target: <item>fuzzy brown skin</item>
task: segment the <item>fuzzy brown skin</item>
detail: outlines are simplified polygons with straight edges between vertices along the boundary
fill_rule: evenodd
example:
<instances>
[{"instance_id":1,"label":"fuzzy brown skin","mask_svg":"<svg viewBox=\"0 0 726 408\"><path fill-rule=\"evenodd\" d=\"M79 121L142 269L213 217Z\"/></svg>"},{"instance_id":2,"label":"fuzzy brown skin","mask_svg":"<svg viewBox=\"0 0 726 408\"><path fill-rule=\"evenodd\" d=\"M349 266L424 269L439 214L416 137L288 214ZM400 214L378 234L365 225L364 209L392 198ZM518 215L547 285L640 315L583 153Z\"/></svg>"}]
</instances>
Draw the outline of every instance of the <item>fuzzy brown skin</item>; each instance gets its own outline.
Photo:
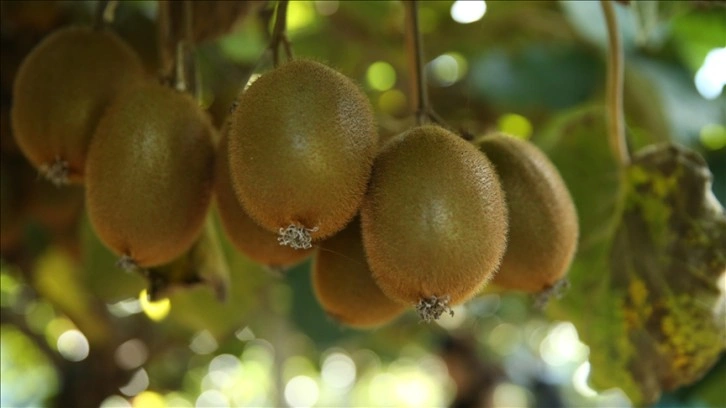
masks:
<instances>
[{"instance_id":1,"label":"fuzzy brown skin","mask_svg":"<svg viewBox=\"0 0 726 408\"><path fill-rule=\"evenodd\" d=\"M378 141L377 129L371 106L364 93L351 80L331 68L317 62L305 60L294 60L258 78L240 97L238 106L231 116L229 139L231 177L237 196L249 215L262 226L272 232L293 225L318 229L311 234L313 240L325 238L339 231L354 217L360 206L369 179Z\"/></svg>"},{"instance_id":2,"label":"fuzzy brown skin","mask_svg":"<svg viewBox=\"0 0 726 408\"><path fill-rule=\"evenodd\" d=\"M532 143L501 134L492 134L479 140L475 143L494 165L505 193L509 214L509 244L498 273L494 276L492 284L505 289L537 293L550 287L565 275L576 251L579 231L577 214L570 194L558 171L545 154Z\"/></svg>"},{"instance_id":3,"label":"fuzzy brown skin","mask_svg":"<svg viewBox=\"0 0 726 408\"><path fill-rule=\"evenodd\" d=\"M228 155L228 138L224 134L218 148L215 169L215 194L217 207L226 235L235 248L256 262L271 266L289 266L300 262L312 254L313 250L296 249L280 245L277 239L278 235L261 227L249 217L237 199L232 186L229 172Z\"/></svg>"},{"instance_id":4,"label":"fuzzy brown skin","mask_svg":"<svg viewBox=\"0 0 726 408\"><path fill-rule=\"evenodd\" d=\"M323 242L314 259L312 281L315 295L322 308L332 317L341 323L355 328L373 328L387 323L399 316L406 310L406 305L392 300L383 293L374 280L367 262L362 242L359 219L355 219L343 230L331 238Z\"/></svg>"},{"instance_id":5,"label":"fuzzy brown skin","mask_svg":"<svg viewBox=\"0 0 726 408\"><path fill-rule=\"evenodd\" d=\"M365 248L374 277L387 296L414 305L424 298L450 296L450 304L462 303L475 294L497 269L506 248L507 214L503 193L493 168L488 160L474 146L448 131L436 126L427 125L412 129L392 139L386 144L376 160L370 186L361 210L362 228Z\"/></svg>"},{"instance_id":6,"label":"fuzzy brown skin","mask_svg":"<svg viewBox=\"0 0 726 408\"><path fill-rule=\"evenodd\" d=\"M15 138L22 152L36 168L42 169L59 159L68 163L68 182L79 183L83 181L87 151L96 126L103 112L116 96L142 80L144 75L142 62L133 50L114 34L107 31L97 31L83 27L72 27L60 30L47 37L26 57L18 71L13 90L12 125Z\"/></svg>"},{"instance_id":7,"label":"fuzzy brown skin","mask_svg":"<svg viewBox=\"0 0 726 408\"><path fill-rule=\"evenodd\" d=\"M191 96L151 82L120 97L102 118L88 154L86 185L87 207L91 223L100 239L119 255L128 255L139 267L149 267L167 263L188 249L200 233L211 199L214 166L213 129L209 117L197 105Z\"/></svg>"}]
</instances>

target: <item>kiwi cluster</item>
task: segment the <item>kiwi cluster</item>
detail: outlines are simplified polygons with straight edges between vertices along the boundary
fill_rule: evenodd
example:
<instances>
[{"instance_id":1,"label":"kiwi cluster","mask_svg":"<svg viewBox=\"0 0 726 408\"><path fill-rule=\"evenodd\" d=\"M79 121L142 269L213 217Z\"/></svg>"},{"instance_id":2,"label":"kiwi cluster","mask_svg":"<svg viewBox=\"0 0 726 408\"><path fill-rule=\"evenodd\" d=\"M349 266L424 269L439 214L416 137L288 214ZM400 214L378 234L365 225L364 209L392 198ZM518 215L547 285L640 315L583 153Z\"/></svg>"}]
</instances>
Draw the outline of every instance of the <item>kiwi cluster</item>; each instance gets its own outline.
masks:
<instances>
[{"instance_id":1,"label":"kiwi cluster","mask_svg":"<svg viewBox=\"0 0 726 408\"><path fill-rule=\"evenodd\" d=\"M240 93L219 137L208 115L191 95L172 89L145 75L136 53L110 31L68 27L49 36L26 58L15 80L11 127L21 151L41 173L57 184L82 183L89 220L99 238L119 256L119 264L128 269L142 269L167 264L181 257L198 238L213 201L229 243L254 261L273 267L291 266L313 256L313 289L323 309L336 321L365 329L388 323L408 309L415 309L423 321L432 321L478 294L490 282L501 289L541 293L562 281L576 248L578 233L577 217L569 193L555 167L534 144L497 133L471 142L438 125L419 125L381 143L373 110L364 92L351 79L321 62L295 58L265 73Z\"/></svg>"}]
</instances>

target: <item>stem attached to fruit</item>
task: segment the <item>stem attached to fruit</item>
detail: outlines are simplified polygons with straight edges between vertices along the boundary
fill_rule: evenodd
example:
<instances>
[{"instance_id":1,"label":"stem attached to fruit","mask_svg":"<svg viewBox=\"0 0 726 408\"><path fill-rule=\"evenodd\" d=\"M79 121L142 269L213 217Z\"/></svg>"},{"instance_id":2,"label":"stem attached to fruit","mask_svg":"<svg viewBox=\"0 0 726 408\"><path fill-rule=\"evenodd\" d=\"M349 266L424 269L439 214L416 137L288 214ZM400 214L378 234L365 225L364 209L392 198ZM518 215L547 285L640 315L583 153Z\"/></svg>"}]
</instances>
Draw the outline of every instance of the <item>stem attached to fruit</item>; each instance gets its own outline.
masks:
<instances>
[{"instance_id":1,"label":"stem attached to fruit","mask_svg":"<svg viewBox=\"0 0 726 408\"><path fill-rule=\"evenodd\" d=\"M418 1L404 1L406 20L406 44L410 70L411 82L411 91L416 104L415 109L416 120L419 125L429 122L430 118L430 109L424 73L423 62L423 49L418 17Z\"/></svg>"},{"instance_id":2,"label":"stem attached to fruit","mask_svg":"<svg viewBox=\"0 0 726 408\"><path fill-rule=\"evenodd\" d=\"M277 6L276 11L276 15L272 34L269 46L268 47L272 53L273 57L273 66L276 67L279 65L279 49L281 44L283 46L287 59L289 60L293 59L291 45L286 34L287 7L289 2L288 0L279 0Z\"/></svg>"},{"instance_id":3,"label":"stem attached to fruit","mask_svg":"<svg viewBox=\"0 0 726 408\"><path fill-rule=\"evenodd\" d=\"M410 84L411 91L415 104L415 111L416 123L419 125L430 123L434 123L438 125L451 130L458 134L466 140L473 140L473 135L464 129L454 130L435 112L431 106L429 101L424 70L424 65L423 48L418 16L418 2L415 0L410 1L403 1L405 9L406 33L406 46L408 57L409 75L411 79Z\"/></svg>"},{"instance_id":4,"label":"stem attached to fruit","mask_svg":"<svg viewBox=\"0 0 726 408\"><path fill-rule=\"evenodd\" d=\"M190 0L182 0L180 1L165 1L159 2L158 22L158 39L159 43L161 75L165 83L169 84L179 91L186 92L198 98L198 74L194 59L192 29L192 5Z\"/></svg>"},{"instance_id":5,"label":"stem attached to fruit","mask_svg":"<svg viewBox=\"0 0 726 408\"><path fill-rule=\"evenodd\" d=\"M449 313L453 318L454 313L449 304L451 296L445 295L440 297L434 296L420 299L416 307L416 311L418 312L419 316L423 322L429 323L438 319L444 312Z\"/></svg>"},{"instance_id":6,"label":"stem attached to fruit","mask_svg":"<svg viewBox=\"0 0 726 408\"><path fill-rule=\"evenodd\" d=\"M630 159L625 132L625 125L623 105L623 53L621 40L619 34L614 8L611 0L601 0L601 4L604 14L608 33L609 53L607 73L607 96L609 137L611 146L616 157L619 162L623 167L629 165Z\"/></svg>"}]
</instances>

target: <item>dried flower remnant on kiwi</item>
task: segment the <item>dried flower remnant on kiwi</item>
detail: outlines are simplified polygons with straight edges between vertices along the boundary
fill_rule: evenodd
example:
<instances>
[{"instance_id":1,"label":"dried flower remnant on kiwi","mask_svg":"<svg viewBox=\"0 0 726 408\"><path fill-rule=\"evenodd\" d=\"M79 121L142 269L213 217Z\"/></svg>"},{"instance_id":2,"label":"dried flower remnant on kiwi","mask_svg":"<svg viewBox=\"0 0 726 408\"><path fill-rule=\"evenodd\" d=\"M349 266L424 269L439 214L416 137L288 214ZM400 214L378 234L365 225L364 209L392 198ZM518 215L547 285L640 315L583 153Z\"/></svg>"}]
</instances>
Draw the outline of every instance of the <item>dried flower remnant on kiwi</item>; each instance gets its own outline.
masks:
<instances>
[{"instance_id":1,"label":"dried flower remnant on kiwi","mask_svg":"<svg viewBox=\"0 0 726 408\"><path fill-rule=\"evenodd\" d=\"M127 272L139 271L141 269L131 256L125 254L120 257L116 263L116 267L121 269Z\"/></svg>"},{"instance_id":2,"label":"dried flower remnant on kiwi","mask_svg":"<svg viewBox=\"0 0 726 408\"><path fill-rule=\"evenodd\" d=\"M311 233L317 231L319 227L307 228L303 226L290 225L286 228L280 228L279 231L278 241L281 246L289 246L295 249L310 249L312 246L312 238Z\"/></svg>"},{"instance_id":3,"label":"dried flower remnant on kiwi","mask_svg":"<svg viewBox=\"0 0 726 408\"><path fill-rule=\"evenodd\" d=\"M69 163L61 158L60 156L56 156L55 161L51 164L42 164L39 168L39 173L57 187L69 184Z\"/></svg>"},{"instance_id":4,"label":"dried flower remnant on kiwi","mask_svg":"<svg viewBox=\"0 0 726 408\"><path fill-rule=\"evenodd\" d=\"M438 320L443 313L447 313L451 316L454 317L454 311L449 307L450 295L445 295L443 296L433 296L426 298L421 298L416 306L416 310L422 322L429 323L433 321Z\"/></svg>"}]
</instances>

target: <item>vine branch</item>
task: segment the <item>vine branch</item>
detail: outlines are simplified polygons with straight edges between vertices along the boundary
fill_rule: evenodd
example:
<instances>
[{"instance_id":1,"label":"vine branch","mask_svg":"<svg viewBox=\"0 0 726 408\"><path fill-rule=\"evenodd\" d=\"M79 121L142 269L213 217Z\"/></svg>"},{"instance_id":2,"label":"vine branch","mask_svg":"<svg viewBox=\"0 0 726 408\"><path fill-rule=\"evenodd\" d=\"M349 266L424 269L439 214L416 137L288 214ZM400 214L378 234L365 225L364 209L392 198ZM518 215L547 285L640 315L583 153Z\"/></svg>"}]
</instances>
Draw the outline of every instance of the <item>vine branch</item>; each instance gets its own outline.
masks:
<instances>
[{"instance_id":1,"label":"vine branch","mask_svg":"<svg viewBox=\"0 0 726 408\"><path fill-rule=\"evenodd\" d=\"M418 125L426 124L431 121L430 108L424 72L423 55L423 49L418 16L418 1L404 1L405 10L406 32L406 45L410 71L411 85L411 90L415 104L415 111L416 121Z\"/></svg>"},{"instance_id":2,"label":"vine branch","mask_svg":"<svg viewBox=\"0 0 726 408\"><path fill-rule=\"evenodd\" d=\"M98 0L96 8L96 12L94 24L94 30L101 30L105 29L108 25L114 21L116 9L118 5L118 0Z\"/></svg>"},{"instance_id":3,"label":"vine branch","mask_svg":"<svg viewBox=\"0 0 726 408\"><path fill-rule=\"evenodd\" d=\"M179 1L159 1L158 36L160 55L160 68L162 80L180 91L187 92L198 98L198 84L196 66L194 59L192 31L192 5L190 0L183 0Z\"/></svg>"},{"instance_id":4,"label":"vine branch","mask_svg":"<svg viewBox=\"0 0 726 408\"><path fill-rule=\"evenodd\" d=\"M623 103L623 51L612 0L600 0L603 11L607 28L609 51L607 71L607 91L606 95L608 114L608 131L611 148L621 166L628 166L630 159L625 132L625 125Z\"/></svg>"},{"instance_id":5,"label":"vine branch","mask_svg":"<svg viewBox=\"0 0 726 408\"><path fill-rule=\"evenodd\" d=\"M286 31L287 9L289 1L287 0L280 0L277 4L275 20L272 34L268 48L272 52L273 58L273 66L276 67L279 65L279 53L280 45L282 45L284 49L286 57L289 60L293 59L291 45L287 37Z\"/></svg>"}]
</instances>

